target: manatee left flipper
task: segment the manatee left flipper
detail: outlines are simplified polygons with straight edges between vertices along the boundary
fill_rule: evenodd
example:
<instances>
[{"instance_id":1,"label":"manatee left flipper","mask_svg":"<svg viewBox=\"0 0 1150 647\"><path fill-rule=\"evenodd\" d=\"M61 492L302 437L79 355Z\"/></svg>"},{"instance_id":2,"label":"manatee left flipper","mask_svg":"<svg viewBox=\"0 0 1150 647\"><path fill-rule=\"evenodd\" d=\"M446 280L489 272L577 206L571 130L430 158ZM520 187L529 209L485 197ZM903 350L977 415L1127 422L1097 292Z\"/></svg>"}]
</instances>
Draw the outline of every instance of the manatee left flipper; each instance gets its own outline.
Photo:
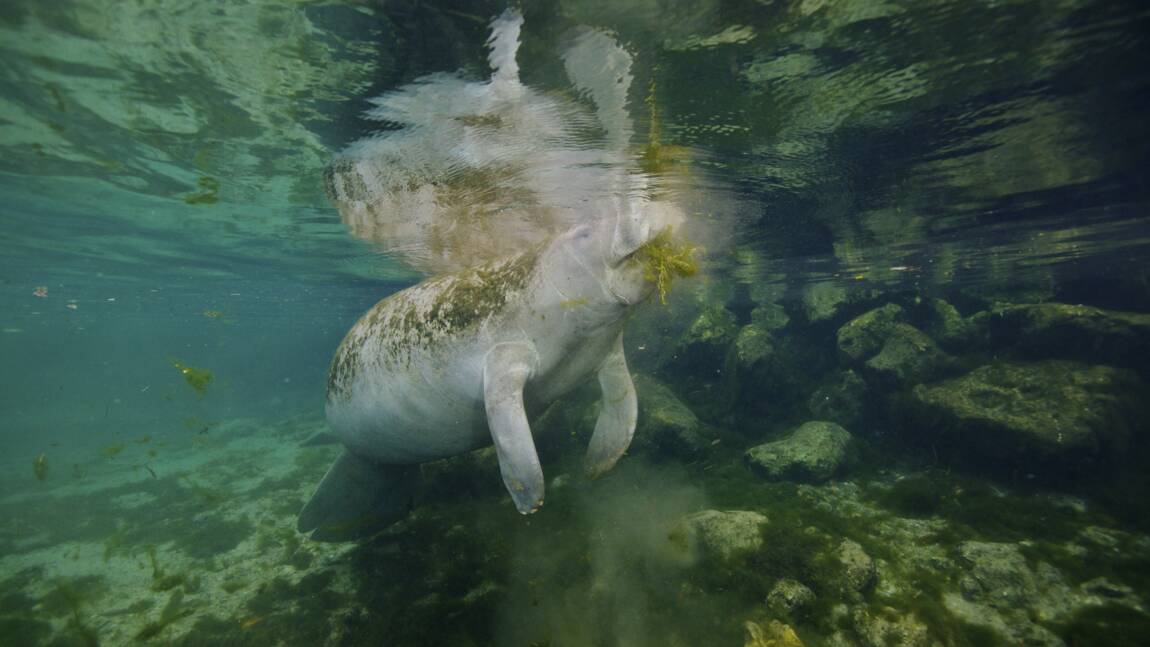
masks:
<instances>
[{"instance_id":1,"label":"manatee left flipper","mask_svg":"<svg viewBox=\"0 0 1150 647\"><path fill-rule=\"evenodd\" d=\"M381 465L344 450L327 472L312 497L300 512L297 523L297 530L302 533L311 533L311 538L318 541L349 541L365 537L384 528L405 516L417 495L420 482L420 472L417 466Z\"/></svg>"},{"instance_id":2,"label":"manatee left flipper","mask_svg":"<svg viewBox=\"0 0 1150 647\"><path fill-rule=\"evenodd\" d=\"M520 513L529 514L536 511L543 504L544 490L544 479L523 403L523 388L537 365L538 356L533 344L522 342L496 344L487 354L484 369L484 403L489 427L497 454L504 483Z\"/></svg>"},{"instance_id":3,"label":"manatee left flipper","mask_svg":"<svg viewBox=\"0 0 1150 647\"><path fill-rule=\"evenodd\" d=\"M612 468L630 445L637 421L637 398L632 379L626 364L621 333L616 339L614 347L599 370L598 377L602 393L601 407L585 460L585 471L590 478L596 478Z\"/></svg>"}]
</instances>

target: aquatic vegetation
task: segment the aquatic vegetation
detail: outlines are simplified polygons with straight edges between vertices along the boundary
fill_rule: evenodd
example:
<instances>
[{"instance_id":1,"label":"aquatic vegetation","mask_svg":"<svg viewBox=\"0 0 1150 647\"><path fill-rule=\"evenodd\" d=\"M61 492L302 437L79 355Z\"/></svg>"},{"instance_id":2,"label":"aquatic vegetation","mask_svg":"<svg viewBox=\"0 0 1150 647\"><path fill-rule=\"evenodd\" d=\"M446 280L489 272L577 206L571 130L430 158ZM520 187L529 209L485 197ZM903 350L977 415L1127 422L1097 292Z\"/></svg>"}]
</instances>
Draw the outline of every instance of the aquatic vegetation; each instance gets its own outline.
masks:
<instances>
[{"instance_id":1,"label":"aquatic vegetation","mask_svg":"<svg viewBox=\"0 0 1150 647\"><path fill-rule=\"evenodd\" d=\"M645 280L655 284L661 303L665 305L667 294L675 277L689 277L697 273L698 265L694 257L697 248L685 242L677 243L672 240L672 228L668 226L638 249L634 256L643 266Z\"/></svg>"},{"instance_id":2,"label":"aquatic vegetation","mask_svg":"<svg viewBox=\"0 0 1150 647\"><path fill-rule=\"evenodd\" d=\"M197 181L198 192L183 197L185 203L194 205L197 204L213 204L219 201L218 193L220 188L219 181L212 177L204 175L200 177Z\"/></svg>"},{"instance_id":3,"label":"aquatic vegetation","mask_svg":"<svg viewBox=\"0 0 1150 647\"><path fill-rule=\"evenodd\" d=\"M42 481L47 479L49 468L47 458L45 453L41 452L33 461L33 470L37 480Z\"/></svg>"},{"instance_id":4,"label":"aquatic vegetation","mask_svg":"<svg viewBox=\"0 0 1150 647\"><path fill-rule=\"evenodd\" d=\"M119 524L114 532L105 539L103 543L103 561L108 562L113 555L126 543L127 534L124 524Z\"/></svg>"},{"instance_id":5,"label":"aquatic vegetation","mask_svg":"<svg viewBox=\"0 0 1150 647\"><path fill-rule=\"evenodd\" d=\"M149 544L146 549L152 572L153 581L150 590L157 592L165 592L182 585L185 591L193 592L199 588L199 579L185 572L171 573L165 571L160 565L158 561L156 547Z\"/></svg>"},{"instance_id":6,"label":"aquatic vegetation","mask_svg":"<svg viewBox=\"0 0 1150 647\"><path fill-rule=\"evenodd\" d=\"M205 421L195 416L184 419L184 427L189 430L194 431L199 434L205 434L221 423L217 422L213 422Z\"/></svg>"},{"instance_id":7,"label":"aquatic vegetation","mask_svg":"<svg viewBox=\"0 0 1150 647\"><path fill-rule=\"evenodd\" d=\"M92 597L105 593L107 586L102 576L90 576L71 580L60 579L55 584L55 588L41 601L41 605L50 613L68 613L67 631L83 645L90 647L97 647L100 643L97 632L85 622L83 608Z\"/></svg>"},{"instance_id":8,"label":"aquatic vegetation","mask_svg":"<svg viewBox=\"0 0 1150 647\"><path fill-rule=\"evenodd\" d=\"M109 458L114 458L120 454L127 446L125 443L116 443L103 447L100 452Z\"/></svg>"},{"instance_id":9,"label":"aquatic vegetation","mask_svg":"<svg viewBox=\"0 0 1150 647\"><path fill-rule=\"evenodd\" d=\"M171 594L167 603L162 610L158 619L146 623L135 636L137 641L147 641L157 636L173 623L191 614L193 610L183 605L184 594L182 590L176 590Z\"/></svg>"},{"instance_id":10,"label":"aquatic vegetation","mask_svg":"<svg viewBox=\"0 0 1150 647\"><path fill-rule=\"evenodd\" d=\"M1117 605L1107 605L1098 607L1087 607L1076 613L1070 620L1058 627L1058 632L1068 645L1105 645L1109 647L1139 647L1146 643L1146 637L1150 635L1150 615L1140 611Z\"/></svg>"},{"instance_id":11,"label":"aquatic vegetation","mask_svg":"<svg viewBox=\"0 0 1150 647\"><path fill-rule=\"evenodd\" d=\"M181 372L189 386L195 391L200 398L204 397L207 388L214 378L214 374L208 370L188 366L177 360L171 360L171 365Z\"/></svg>"}]
</instances>

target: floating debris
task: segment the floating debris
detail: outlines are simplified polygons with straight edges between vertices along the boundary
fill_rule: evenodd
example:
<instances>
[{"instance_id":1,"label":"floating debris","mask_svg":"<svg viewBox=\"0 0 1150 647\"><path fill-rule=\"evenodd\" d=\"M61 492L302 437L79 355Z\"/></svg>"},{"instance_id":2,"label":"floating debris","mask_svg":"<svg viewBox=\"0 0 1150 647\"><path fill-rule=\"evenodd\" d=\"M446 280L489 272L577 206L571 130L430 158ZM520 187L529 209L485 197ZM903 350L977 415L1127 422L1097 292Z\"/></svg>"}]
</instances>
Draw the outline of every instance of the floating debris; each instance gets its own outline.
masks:
<instances>
[{"instance_id":1,"label":"floating debris","mask_svg":"<svg viewBox=\"0 0 1150 647\"><path fill-rule=\"evenodd\" d=\"M202 316L212 319L219 319L223 317L224 313L219 310L210 309L202 312Z\"/></svg>"},{"instance_id":2,"label":"floating debris","mask_svg":"<svg viewBox=\"0 0 1150 647\"><path fill-rule=\"evenodd\" d=\"M35 458L33 465L35 476L40 481L46 480L49 469L46 454L42 452Z\"/></svg>"},{"instance_id":3,"label":"floating debris","mask_svg":"<svg viewBox=\"0 0 1150 647\"><path fill-rule=\"evenodd\" d=\"M45 286L38 286L33 290L33 295L37 297L44 298L48 296L48 288Z\"/></svg>"},{"instance_id":4,"label":"floating debris","mask_svg":"<svg viewBox=\"0 0 1150 647\"><path fill-rule=\"evenodd\" d=\"M172 365L182 373L187 383L196 391L197 395L201 398L206 394L206 388L214 378L214 374L210 370L196 368L188 366L177 360L171 360Z\"/></svg>"},{"instance_id":5,"label":"floating debris","mask_svg":"<svg viewBox=\"0 0 1150 647\"><path fill-rule=\"evenodd\" d=\"M67 303L65 307L71 310L76 310L78 309L78 305L74 303Z\"/></svg>"}]
</instances>

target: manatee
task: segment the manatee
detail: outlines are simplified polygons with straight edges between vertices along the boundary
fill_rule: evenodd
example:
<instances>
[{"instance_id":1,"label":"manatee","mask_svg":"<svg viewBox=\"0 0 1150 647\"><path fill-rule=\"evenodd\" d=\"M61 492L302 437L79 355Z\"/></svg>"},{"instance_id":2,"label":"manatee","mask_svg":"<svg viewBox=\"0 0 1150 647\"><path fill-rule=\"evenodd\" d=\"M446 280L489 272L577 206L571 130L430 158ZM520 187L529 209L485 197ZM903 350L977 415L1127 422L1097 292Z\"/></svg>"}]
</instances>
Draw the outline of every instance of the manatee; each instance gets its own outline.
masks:
<instances>
[{"instance_id":1,"label":"manatee","mask_svg":"<svg viewBox=\"0 0 1150 647\"><path fill-rule=\"evenodd\" d=\"M340 345L332 362L326 396L326 420L345 448L301 512L297 528L319 540L345 540L367 534L405 516L418 486L420 463L453 456L494 443L503 481L519 513L533 513L544 503L544 479L528 420L545 406L596 375L602 391L602 405L585 458L585 470L591 478L610 470L630 445L637 417L636 394L624 355L622 336L629 312L654 291L637 253L653 236L646 215L650 205L642 196L618 199L614 213L574 227L535 249L426 281L381 300L357 321Z\"/></svg>"}]
</instances>

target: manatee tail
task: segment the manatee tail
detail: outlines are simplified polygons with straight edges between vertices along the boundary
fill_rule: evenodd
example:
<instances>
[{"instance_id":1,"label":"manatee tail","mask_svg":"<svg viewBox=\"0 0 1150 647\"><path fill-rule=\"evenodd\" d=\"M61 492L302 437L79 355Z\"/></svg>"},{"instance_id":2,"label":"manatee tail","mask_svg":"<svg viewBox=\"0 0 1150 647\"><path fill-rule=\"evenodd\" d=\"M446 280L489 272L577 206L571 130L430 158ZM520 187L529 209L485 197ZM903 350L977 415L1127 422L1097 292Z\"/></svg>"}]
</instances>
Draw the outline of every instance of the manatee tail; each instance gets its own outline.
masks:
<instances>
[{"instance_id":1,"label":"manatee tail","mask_svg":"<svg viewBox=\"0 0 1150 647\"><path fill-rule=\"evenodd\" d=\"M418 466L380 465L356 456L345 450L329 469L311 499L301 510L297 525L298 532L310 533L313 540L336 542L356 540L370 535L403 518L411 508L420 483L420 472Z\"/></svg>"}]
</instances>

